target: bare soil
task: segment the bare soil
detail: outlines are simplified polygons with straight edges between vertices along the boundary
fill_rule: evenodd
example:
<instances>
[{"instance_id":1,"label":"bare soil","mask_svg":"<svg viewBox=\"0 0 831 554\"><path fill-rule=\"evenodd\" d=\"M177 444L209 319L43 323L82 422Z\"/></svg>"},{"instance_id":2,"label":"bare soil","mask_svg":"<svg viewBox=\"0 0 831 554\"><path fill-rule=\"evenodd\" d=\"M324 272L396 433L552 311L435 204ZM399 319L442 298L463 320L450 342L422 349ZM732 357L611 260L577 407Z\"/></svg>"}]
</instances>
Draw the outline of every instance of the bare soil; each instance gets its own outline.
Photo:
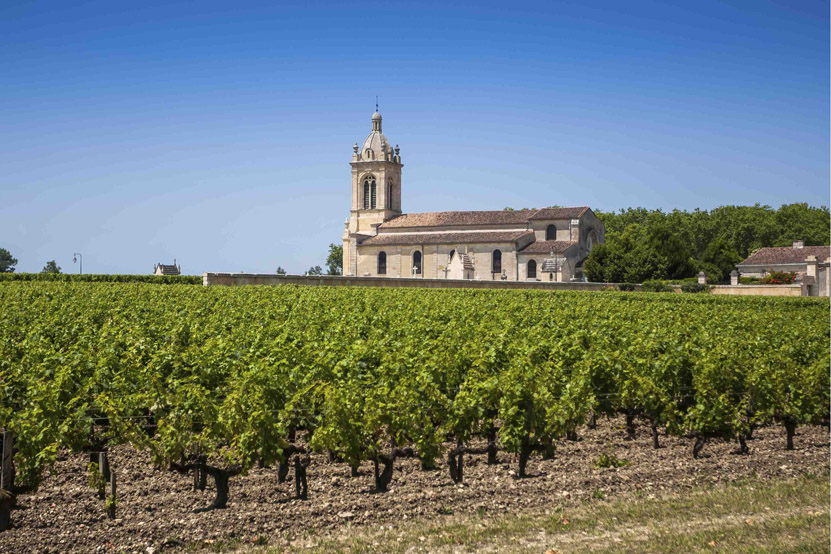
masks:
<instances>
[{"instance_id":1,"label":"bare soil","mask_svg":"<svg viewBox=\"0 0 831 554\"><path fill-rule=\"evenodd\" d=\"M148 454L124 446L111 449L111 467L117 476L118 492L117 519L107 519L105 504L88 485L87 454L64 454L37 491L18 496L18 508L12 512L13 528L0 534L2 552L162 552L245 548L259 544L298 546L311 534L357 526L399 524L407 520L441 518L451 514L477 513L494 515L558 509L594 498L614 499L616 495L641 491L649 495L747 479L776 480L827 472L829 460L829 432L827 427L799 427L792 452L785 449L784 427L758 428L749 442L750 455L740 455L736 442L709 441L699 459L692 459L692 440L661 436L661 448L654 451L649 427L640 425L635 441L626 441L623 419L599 422L597 429L581 428L578 441L558 441L555 459L543 460L535 454L528 464L529 478L516 479L517 457L500 451L498 464L488 466L485 455L465 455L464 485L454 485L443 460L439 470L423 471L417 459L397 459L389 492L375 493L372 463L362 464L359 477L352 477L346 463L328 463L326 455L313 455L308 471L309 500L295 500L293 476L279 485L276 468L258 468L230 480L230 499L226 509L195 511L210 505L216 492L211 478L205 491L194 491L192 477L152 468ZM620 468L594 467L603 452L628 462Z\"/></svg>"}]
</instances>

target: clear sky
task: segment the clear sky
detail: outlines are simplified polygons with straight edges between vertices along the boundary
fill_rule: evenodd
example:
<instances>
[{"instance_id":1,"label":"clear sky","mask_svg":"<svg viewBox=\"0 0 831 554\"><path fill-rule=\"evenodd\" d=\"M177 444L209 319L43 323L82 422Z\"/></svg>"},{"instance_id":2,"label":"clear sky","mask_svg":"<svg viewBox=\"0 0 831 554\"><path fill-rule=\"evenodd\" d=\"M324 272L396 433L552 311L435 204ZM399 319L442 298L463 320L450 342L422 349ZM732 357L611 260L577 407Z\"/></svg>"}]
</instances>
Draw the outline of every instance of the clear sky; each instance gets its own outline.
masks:
<instances>
[{"instance_id":1,"label":"clear sky","mask_svg":"<svg viewBox=\"0 0 831 554\"><path fill-rule=\"evenodd\" d=\"M378 94L387 138L400 145L403 162L403 208L406 212L584 205L603 210L629 207L707 209L726 204L829 203L829 8L827 0L490 2L176 2L45 2L0 1L0 244L20 260L17 271L39 271L52 258L66 271L76 271L72 252L82 252L85 273L150 273L154 263L178 260L186 274L214 271L301 272L325 260L328 243L339 243L348 212L352 145L365 139Z\"/></svg>"}]
</instances>

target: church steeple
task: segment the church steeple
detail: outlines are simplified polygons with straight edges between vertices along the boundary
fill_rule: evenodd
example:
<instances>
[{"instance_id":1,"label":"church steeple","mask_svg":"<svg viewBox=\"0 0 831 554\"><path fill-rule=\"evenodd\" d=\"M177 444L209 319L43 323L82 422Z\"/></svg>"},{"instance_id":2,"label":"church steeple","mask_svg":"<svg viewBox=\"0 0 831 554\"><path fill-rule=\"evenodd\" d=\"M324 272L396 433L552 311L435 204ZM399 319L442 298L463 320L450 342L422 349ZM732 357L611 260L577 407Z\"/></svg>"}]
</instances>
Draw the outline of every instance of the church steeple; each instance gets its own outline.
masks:
<instances>
[{"instance_id":1,"label":"church steeple","mask_svg":"<svg viewBox=\"0 0 831 554\"><path fill-rule=\"evenodd\" d=\"M374 235L379 224L401 214L401 170L402 166L399 146L393 147L382 132L382 117L378 110L376 102L376 109L371 118L371 130L361 146L354 144L351 162L352 186L350 218L344 233L344 272L348 274L355 269L357 251L355 242L359 236Z\"/></svg>"}]
</instances>

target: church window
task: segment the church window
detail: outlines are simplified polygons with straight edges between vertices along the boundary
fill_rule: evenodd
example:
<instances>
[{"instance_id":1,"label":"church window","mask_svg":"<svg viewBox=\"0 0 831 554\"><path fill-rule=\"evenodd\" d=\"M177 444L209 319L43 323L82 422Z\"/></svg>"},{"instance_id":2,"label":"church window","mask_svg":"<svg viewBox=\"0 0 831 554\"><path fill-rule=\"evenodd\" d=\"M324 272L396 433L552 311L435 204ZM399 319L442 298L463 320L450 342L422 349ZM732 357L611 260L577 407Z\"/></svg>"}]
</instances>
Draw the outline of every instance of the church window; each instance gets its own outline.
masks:
<instances>
[{"instance_id":1,"label":"church window","mask_svg":"<svg viewBox=\"0 0 831 554\"><path fill-rule=\"evenodd\" d=\"M546 239L544 240L556 240L556 226L552 224L546 228Z\"/></svg>"},{"instance_id":2,"label":"church window","mask_svg":"<svg viewBox=\"0 0 831 554\"><path fill-rule=\"evenodd\" d=\"M529 279L534 278L536 278L537 274L537 264L535 260L529 260L527 266L527 276Z\"/></svg>"},{"instance_id":3,"label":"church window","mask_svg":"<svg viewBox=\"0 0 831 554\"><path fill-rule=\"evenodd\" d=\"M380 276L386 274L386 253L383 251L378 254L378 265L377 272Z\"/></svg>"},{"instance_id":4,"label":"church window","mask_svg":"<svg viewBox=\"0 0 831 554\"><path fill-rule=\"evenodd\" d=\"M421 275L422 271L422 253L419 251L415 251L413 254L413 268L412 270L414 275Z\"/></svg>"},{"instance_id":5,"label":"church window","mask_svg":"<svg viewBox=\"0 0 831 554\"><path fill-rule=\"evenodd\" d=\"M376 208L377 193L376 192L376 184L375 180L371 180L371 208L374 209Z\"/></svg>"},{"instance_id":6,"label":"church window","mask_svg":"<svg viewBox=\"0 0 831 554\"><path fill-rule=\"evenodd\" d=\"M502 255L501 251L497 249L493 251L492 258L492 273L502 273Z\"/></svg>"},{"instance_id":7,"label":"church window","mask_svg":"<svg viewBox=\"0 0 831 554\"><path fill-rule=\"evenodd\" d=\"M363 185L363 208L365 209L376 208L376 182L374 177L370 175L364 178Z\"/></svg>"},{"instance_id":8,"label":"church window","mask_svg":"<svg viewBox=\"0 0 831 554\"><path fill-rule=\"evenodd\" d=\"M364 184L363 189L364 200L363 198L363 205L364 209L369 209L370 203L370 197L369 182L365 180Z\"/></svg>"},{"instance_id":9,"label":"church window","mask_svg":"<svg viewBox=\"0 0 831 554\"><path fill-rule=\"evenodd\" d=\"M448 262L451 262L455 253L455 249L454 249L450 251L448 257Z\"/></svg>"}]
</instances>

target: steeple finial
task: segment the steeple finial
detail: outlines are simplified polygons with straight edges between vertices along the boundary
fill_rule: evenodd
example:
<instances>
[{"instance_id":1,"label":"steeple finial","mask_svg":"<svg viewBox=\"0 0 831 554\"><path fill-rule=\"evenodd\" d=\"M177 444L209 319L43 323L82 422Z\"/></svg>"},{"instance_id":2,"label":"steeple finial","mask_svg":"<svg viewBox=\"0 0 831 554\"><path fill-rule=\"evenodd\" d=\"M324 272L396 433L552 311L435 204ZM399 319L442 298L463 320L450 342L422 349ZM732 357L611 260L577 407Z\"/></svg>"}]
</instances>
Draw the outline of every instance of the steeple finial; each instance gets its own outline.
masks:
<instances>
[{"instance_id":1,"label":"steeple finial","mask_svg":"<svg viewBox=\"0 0 831 554\"><path fill-rule=\"evenodd\" d=\"M376 94L376 102L375 111L377 112L379 111L378 106L379 108L378 103L378 97Z\"/></svg>"}]
</instances>

